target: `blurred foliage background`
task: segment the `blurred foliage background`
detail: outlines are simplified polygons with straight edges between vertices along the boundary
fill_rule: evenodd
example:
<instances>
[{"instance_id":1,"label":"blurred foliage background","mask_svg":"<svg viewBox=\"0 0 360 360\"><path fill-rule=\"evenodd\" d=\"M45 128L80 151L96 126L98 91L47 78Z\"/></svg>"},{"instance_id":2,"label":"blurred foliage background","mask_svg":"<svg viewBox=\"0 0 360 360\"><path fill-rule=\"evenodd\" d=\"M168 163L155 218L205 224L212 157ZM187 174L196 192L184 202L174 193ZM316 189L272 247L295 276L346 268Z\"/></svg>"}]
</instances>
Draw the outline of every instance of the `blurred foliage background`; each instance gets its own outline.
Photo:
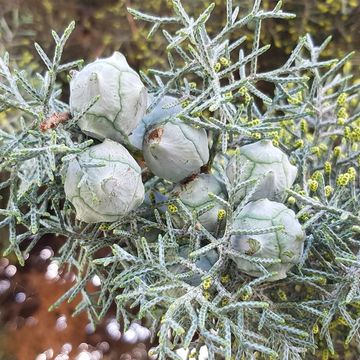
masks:
<instances>
[{"instance_id":1,"label":"blurred foliage background","mask_svg":"<svg viewBox=\"0 0 360 360\"><path fill-rule=\"evenodd\" d=\"M48 50L53 46L50 29L61 31L72 19L76 20L77 27L68 44L64 60L72 60L80 58L91 61L97 57L110 55L114 50L119 50L126 54L130 64L135 68L164 67L166 61L165 50L165 40L159 30L151 40L146 39L149 28L148 24L134 21L125 8L130 7L158 15L167 15L170 11L170 2L166 0L52 0L0 0L0 54L7 49L12 57L16 59L19 66L37 71L40 61L33 46L35 40ZM294 46L299 37L309 31L319 43L329 35L333 35L333 40L326 53L330 57L340 57L352 50L360 49L360 0L283 0L284 10L297 14L296 20L265 21L262 42L272 44L272 56L263 57L260 66L269 67L275 62L280 63ZM210 22L215 30L224 20L224 12L225 8L223 0L214 0L217 5ZM184 0L184 5L196 14L212 1L206 0ZM241 11L247 11L252 4L253 0L234 0L234 6L240 6ZM356 54L348 67L359 73L360 55ZM277 0L263 0L263 7L268 8L275 6ZM251 41L250 30L248 36Z\"/></svg>"}]
</instances>

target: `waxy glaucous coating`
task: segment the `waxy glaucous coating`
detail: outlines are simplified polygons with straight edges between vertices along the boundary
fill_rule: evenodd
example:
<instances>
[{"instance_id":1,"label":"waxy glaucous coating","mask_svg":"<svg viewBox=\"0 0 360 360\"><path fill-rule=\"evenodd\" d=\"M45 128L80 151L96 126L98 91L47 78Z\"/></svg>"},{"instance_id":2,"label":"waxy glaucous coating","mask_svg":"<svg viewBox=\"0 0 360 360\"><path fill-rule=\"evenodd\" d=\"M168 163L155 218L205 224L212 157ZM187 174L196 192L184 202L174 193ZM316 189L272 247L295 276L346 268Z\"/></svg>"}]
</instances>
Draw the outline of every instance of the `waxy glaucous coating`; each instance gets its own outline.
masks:
<instances>
[{"instance_id":1,"label":"waxy glaucous coating","mask_svg":"<svg viewBox=\"0 0 360 360\"><path fill-rule=\"evenodd\" d=\"M129 140L132 145L140 150L142 149L144 136L147 129L156 124L164 121L180 112L182 108L178 103L177 99L171 96L164 96L151 112L147 114L142 118L140 122L136 128L129 137ZM149 94L149 106L153 101L155 96Z\"/></svg>"},{"instance_id":2,"label":"waxy glaucous coating","mask_svg":"<svg viewBox=\"0 0 360 360\"><path fill-rule=\"evenodd\" d=\"M219 256L216 250L212 249L205 253L200 256L195 262L195 266L201 270L206 273L211 269L218 260ZM185 282L193 286L197 286L201 284L202 275L197 274L190 277L184 279ZM190 252L189 246L185 245L179 248L179 256L187 260ZM192 271L188 267L181 265L175 265L171 270L172 272L177 273L182 273Z\"/></svg>"},{"instance_id":3,"label":"waxy glaucous coating","mask_svg":"<svg viewBox=\"0 0 360 360\"><path fill-rule=\"evenodd\" d=\"M285 229L269 233L254 235L232 235L230 239L231 243L233 249L245 255L261 258L281 259L281 263L273 264L262 264L270 272L276 271L277 275L273 276L270 281L281 279L286 277L286 273L293 265L298 263L303 251L303 247L305 238L305 234L293 211L282 204L265 199L261 199L247 204L240 212L234 220L233 227L234 230L259 230L280 225ZM239 269L249 275L257 277L264 274L253 262L236 257L232 257Z\"/></svg>"},{"instance_id":4,"label":"waxy glaucous coating","mask_svg":"<svg viewBox=\"0 0 360 360\"><path fill-rule=\"evenodd\" d=\"M124 215L137 208L144 201L144 188L141 177L141 169L137 163L123 145L107 139L101 144L97 145L91 147L85 151L76 159L70 161L65 177L64 189L67 199L71 201L76 211L76 217L80 220L88 223L105 222L113 222L118 220Z\"/></svg>"},{"instance_id":5,"label":"waxy glaucous coating","mask_svg":"<svg viewBox=\"0 0 360 360\"><path fill-rule=\"evenodd\" d=\"M100 98L77 123L83 132L90 136L101 140L107 138L120 142L135 129L145 113L147 105L147 91L139 76L128 64L125 57L120 52L115 52L111 57L97 60L84 67L80 72L75 73L70 83L70 109L72 114L83 111L86 107L96 96L100 96Z\"/></svg>"},{"instance_id":6,"label":"waxy glaucous coating","mask_svg":"<svg viewBox=\"0 0 360 360\"><path fill-rule=\"evenodd\" d=\"M291 187L295 180L297 175L297 168L290 163L287 155L278 148L274 146L270 140L262 140L251 144L240 147L240 171L239 182L263 177L263 178L250 200L255 200L263 198L267 198L273 200L283 200L285 193L285 189ZM226 171L230 183L234 184L235 180L235 170L236 158L234 155L230 160L227 166ZM236 195L236 198L241 199L252 189L253 184L239 190Z\"/></svg>"},{"instance_id":7,"label":"waxy glaucous coating","mask_svg":"<svg viewBox=\"0 0 360 360\"><path fill-rule=\"evenodd\" d=\"M192 180L183 184L179 184L172 190L172 196L179 199L188 207L191 212L194 210L199 210L209 204L214 204L213 207L198 217L198 221L210 232L215 231L218 223L218 213L223 207L214 200L209 197L209 193L212 193L222 198L225 198L225 191L224 186L214 175L206 174L199 174ZM182 220L175 215L174 218L175 222L180 226L182 225Z\"/></svg>"},{"instance_id":8,"label":"waxy glaucous coating","mask_svg":"<svg viewBox=\"0 0 360 360\"><path fill-rule=\"evenodd\" d=\"M146 163L151 171L159 177L174 182L179 182L189 176L199 171L200 167L207 163L209 159L208 137L205 129L199 128L195 128L180 121L176 120L156 125L152 127L146 132L143 144L143 153Z\"/></svg>"}]
</instances>

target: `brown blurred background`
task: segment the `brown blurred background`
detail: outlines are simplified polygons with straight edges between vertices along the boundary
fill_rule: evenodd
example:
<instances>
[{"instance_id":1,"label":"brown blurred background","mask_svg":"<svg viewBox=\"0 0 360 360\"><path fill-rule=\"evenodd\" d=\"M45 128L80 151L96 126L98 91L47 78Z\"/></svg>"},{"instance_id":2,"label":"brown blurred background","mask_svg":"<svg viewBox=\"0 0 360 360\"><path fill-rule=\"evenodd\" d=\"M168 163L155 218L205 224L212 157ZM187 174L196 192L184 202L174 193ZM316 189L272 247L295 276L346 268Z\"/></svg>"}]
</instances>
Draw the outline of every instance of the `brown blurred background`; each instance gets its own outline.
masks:
<instances>
[{"instance_id":1,"label":"brown blurred background","mask_svg":"<svg viewBox=\"0 0 360 360\"><path fill-rule=\"evenodd\" d=\"M158 15L168 15L171 11L170 1L165 0L0 0L0 56L6 49L18 66L31 72L42 71L42 65L32 43L37 40L50 55L54 46L49 29L61 32L72 19L76 21L76 28L68 43L64 56L64 62L82 58L86 61L109 55L115 50L119 50L125 54L131 66L138 70L153 67L166 67L165 41L159 31L150 41L146 37L149 27L148 23L135 22L125 9L130 7ZM33 252L24 268L19 268L14 259L0 258L0 360L42 360L53 359L60 360L73 359L84 360L117 359L132 347L126 346L112 337L108 329L112 313L94 334L84 313L76 319L70 318L75 304L66 305L49 314L47 308L72 284L72 274L57 268L47 256L54 253L61 243L61 239L47 238L42 240ZM267 68L283 63L299 37L307 32L312 33L316 42L321 42L330 34L334 38L324 54L326 58L340 57L352 50L360 50L360 0L284 0L284 10L298 14L295 20L265 21L262 42L272 44L270 55L260 58L260 67ZM209 32L215 32L224 21L225 0L215 0L216 6L210 22ZM209 4L208 0L183 0L185 6L194 16ZM359 75L360 56L357 52L350 63L346 64L345 71L353 71ZM233 0L234 6L238 5L244 13L252 5L252 0ZM142 349L138 349L122 359L139 359L145 357ZM0 248L6 245L6 232L0 232ZM263 0L263 6L268 9L274 6L277 1ZM343 359L359 359L358 354L343 354ZM244 29L238 35L247 34L251 45L251 29ZM65 82L65 101L67 85L65 73L61 81ZM48 276L49 272L56 270L55 277ZM0 112L0 127L5 120ZM67 324L61 327L61 321Z\"/></svg>"}]
</instances>

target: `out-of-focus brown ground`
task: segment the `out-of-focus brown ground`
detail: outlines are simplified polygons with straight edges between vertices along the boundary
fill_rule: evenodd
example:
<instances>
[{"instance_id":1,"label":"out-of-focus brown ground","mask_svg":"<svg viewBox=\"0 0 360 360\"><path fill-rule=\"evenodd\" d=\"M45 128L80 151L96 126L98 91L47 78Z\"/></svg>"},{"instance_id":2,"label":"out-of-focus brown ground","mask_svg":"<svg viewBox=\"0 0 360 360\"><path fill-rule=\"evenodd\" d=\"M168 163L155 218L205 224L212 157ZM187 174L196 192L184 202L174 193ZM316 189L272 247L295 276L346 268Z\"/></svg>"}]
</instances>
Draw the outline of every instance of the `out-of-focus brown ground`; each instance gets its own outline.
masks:
<instances>
[{"instance_id":1,"label":"out-of-focus brown ground","mask_svg":"<svg viewBox=\"0 0 360 360\"><path fill-rule=\"evenodd\" d=\"M71 316L80 299L80 295L70 303L64 302L56 309L49 312L49 307L65 293L73 284L73 274L59 271L60 276L53 280L46 279L45 273L50 260L42 260L34 253L29 259L25 268L18 268L16 274L10 277L6 275L6 267L14 265L3 266L4 258L0 259L0 281L10 281L10 288L2 292L0 282L0 360L35 360L39 354L48 353L47 359L55 359L58 354L64 353L63 348L64 344L71 344L72 349L68 354L69 360L76 359L81 351L96 352L101 353L101 357L91 357L91 359L112 360L142 360L147 358L145 344L130 345L112 338L106 329L106 325L114 315L111 309L108 316L102 323L98 325L96 331L89 330L89 321L85 312L74 318ZM25 294L25 300L21 301L16 297L20 294ZM60 325L58 319L66 319Z\"/></svg>"},{"instance_id":2,"label":"out-of-focus brown ground","mask_svg":"<svg viewBox=\"0 0 360 360\"><path fill-rule=\"evenodd\" d=\"M88 321L84 312L77 317L72 319L71 315L77 302L76 300L70 304L64 303L57 309L51 312L48 311L49 306L57 300L70 286L70 281L61 284L61 281L53 282L45 279L43 274L32 269L30 272L22 273L18 276L20 283L15 279L17 288L25 288L28 296L24 303L18 304L14 302L7 307L5 317L9 318L10 323L7 324L8 331L3 340L6 353L13 354L15 358L20 360L35 359L37 355L48 349L53 349L55 354L60 353L62 346L66 343L71 343L75 346L91 340L85 331L85 327ZM65 315L67 319L67 327L61 331L57 330L56 323L60 315ZM29 316L33 317L37 323L32 325L30 321L24 320Z\"/></svg>"}]
</instances>

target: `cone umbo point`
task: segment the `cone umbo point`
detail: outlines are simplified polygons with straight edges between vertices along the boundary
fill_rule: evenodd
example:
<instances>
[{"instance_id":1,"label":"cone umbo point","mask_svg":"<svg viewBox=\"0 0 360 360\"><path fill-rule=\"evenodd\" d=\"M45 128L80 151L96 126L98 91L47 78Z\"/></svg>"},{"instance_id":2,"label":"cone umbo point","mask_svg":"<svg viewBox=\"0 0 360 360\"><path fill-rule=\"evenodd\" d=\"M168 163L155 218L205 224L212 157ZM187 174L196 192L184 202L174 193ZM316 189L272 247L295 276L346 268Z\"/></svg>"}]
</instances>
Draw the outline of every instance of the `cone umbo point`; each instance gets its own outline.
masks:
<instances>
[{"instance_id":1,"label":"cone umbo point","mask_svg":"<svg viewBox=\"0 0 360 360\"><path fill-rule=\"evenodd\" d=\"M248 203L239 213L234 220L233 225L233 230L255 230L264 229L280 225L284 229L261 234L251 235L232 235L230 239L231 247L236 251L255 258L264 258L277 259L282 262L273 264L261 264L270 272L277 272L277 275L273 276L269 281L274 281L280 279L285 278L287 273L294 265L298 263L301 255L302 255L305 238L305 234L293 211L283 204L265 199L261 199L256 201ZM264 274L256 264L244 259L233 256L233 259L237 265L238 269L249 275L257 277Z\"/></svg>"},{"instance_id":2,"label":"cone umbo point","mask_svg":"<svg viewBox=\"0 0 360 360\"><path fill-rule=\"evenodd\" d=\"M114 222L138 207L144 201L144 188L141 177L141 168L130 154L125 147L118 143L108 139L106 139L103 143L92 146L83 152L76 158L70 161L67 168L65 176L64 188L66 197L75 207L77 219L88 223L105 222Z\"/></svg>"},{"instance_id":3,"label":"cone umbo point","mask_svg":"<svg viewBox=\"0 0 360 360\"><path fill-rule=\"evenodd\" d=\"M164 96L155 107L154 109L144 116L141 120L138 125L129 136L129 142L135 147L140 150L142 149L143 143L144 138L146 130L157 123L162 122L180 112L182 108L178 103L178 99L174 97L170 96ZM153 94L149 94L148 98L150 106L154 98Z\"/></svg>"},{"instance_id":4,"label":"cone umbo point","mask_svg":"<svg viewBox=\"0 0 360 360\"><path fill-rule=\"evenodd\" d=\"M209 153L207 133L204 128L196 128L177 120L172 120L165 123L158 124L152 127L146 132L143 144L143 153L145 161L151 171L159 177L174 182L179 182L193 174L199 172L201 166L205 165L209 159Z\"/></svg>"}]
</instances>

